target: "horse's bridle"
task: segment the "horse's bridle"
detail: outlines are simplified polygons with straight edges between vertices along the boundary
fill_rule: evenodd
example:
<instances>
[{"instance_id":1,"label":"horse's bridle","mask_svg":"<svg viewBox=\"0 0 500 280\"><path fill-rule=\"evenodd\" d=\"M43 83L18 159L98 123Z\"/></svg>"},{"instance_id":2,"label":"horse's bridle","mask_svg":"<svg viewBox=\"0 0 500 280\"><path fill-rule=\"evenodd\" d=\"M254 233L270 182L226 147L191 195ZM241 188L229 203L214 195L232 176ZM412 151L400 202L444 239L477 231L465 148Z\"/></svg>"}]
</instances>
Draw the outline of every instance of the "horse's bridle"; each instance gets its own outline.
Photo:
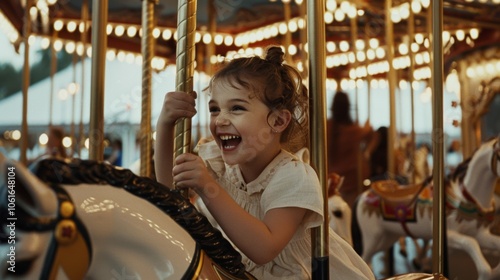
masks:
<instances>
[{"instance_id":1,"label":"horse's bridle","mask_svg":"<svg viewBox=\"0 0 500 280\"><path fill-rule=\"evenodd\" d=\"M25 212L20 213L21 217L17 221L24 221L19 224L19 228L28 231L36 231L40 232L53 231L53 235L44 259L44 262L40 276L40 279L56 279L58 270L62 269L69 279L84 279L90 263L92 255L89 236L85 227L76 214L75 207L68 193L61 187L57 185L52 185L51 188L55 191L58 202L58 210L57 217L52 219L40 218L36 218L31 216Z\"/></svg>"}]
</instances>

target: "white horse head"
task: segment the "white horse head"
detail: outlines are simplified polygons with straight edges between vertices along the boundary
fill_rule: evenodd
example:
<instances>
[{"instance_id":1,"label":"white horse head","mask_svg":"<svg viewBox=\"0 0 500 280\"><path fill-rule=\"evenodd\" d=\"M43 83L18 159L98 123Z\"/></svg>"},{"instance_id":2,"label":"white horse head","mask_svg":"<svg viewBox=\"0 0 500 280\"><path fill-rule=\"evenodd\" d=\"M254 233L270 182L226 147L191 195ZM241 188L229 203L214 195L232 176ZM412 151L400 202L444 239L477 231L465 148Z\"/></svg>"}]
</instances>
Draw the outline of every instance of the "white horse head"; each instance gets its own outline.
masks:
<instances>
[{"instance_id":1,"label":"white horse head","mask_svg":"<svg viewBox=\"0 0 500 280\"><path fill-rule=\"evenodd\" d=\"M342 185L344 178L335 173L330 173L328 180L328 196L329 194L328 202L329 226L341 237L351 245L352 245L351 228L351 224L352 212L349 206L345 201L340 195L339 191Z\"/></svg>"},{"instance_id":2,"label":"white horse head","mask_svg":"<svg viewBox=\"0 0 500 280\"><path fill-rule=\"evenodd\" d=\"M241 263L241 257L221 234L208 223L183 196L150 179L136 176L129 170L119 169L107 164L90 161L80 161L66 162L54 160L45 160L38 163L34 170L38 178L21 165L0 157L1 171L8 170L0 176L7 185L0 186L1 199L8 198L8 203L2 203L0 209L2 213L12 213L12 216L2 217L1 228L6 236L0 244L0 279L119 279L133 277L137 279L188 279L196 278L217 279L217 274L234 275L240 279L252 279Z\"/></svg>"}]
</instances>

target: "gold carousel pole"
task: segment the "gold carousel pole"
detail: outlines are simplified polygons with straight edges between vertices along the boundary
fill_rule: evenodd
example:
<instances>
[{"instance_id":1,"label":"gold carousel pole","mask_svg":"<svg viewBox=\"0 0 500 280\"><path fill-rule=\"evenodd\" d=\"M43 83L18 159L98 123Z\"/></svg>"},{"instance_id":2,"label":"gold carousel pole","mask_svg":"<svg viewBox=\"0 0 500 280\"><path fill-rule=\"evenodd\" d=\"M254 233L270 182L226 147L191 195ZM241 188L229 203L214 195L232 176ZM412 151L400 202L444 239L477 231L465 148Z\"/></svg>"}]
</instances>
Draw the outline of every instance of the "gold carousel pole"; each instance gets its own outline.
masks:
<instances>
[{"instance_id":1,"label":"gold carousel pole","mask_svg":"<svg viewBox=\"0 0 500 280\"><path fill-rule=\"evenodd\" d=\"M433 246L432 248L433 272L436 277L444 275L445 246L442 245L445 238L445 226L444 189L444 141L443 118L443 58L442 43L443 5L442 1L431 1L432 16L432 20L430 37L431 41L432 73L431 78L433 101L433 163L433 195L434 199L433 224Z\"/></svg>"},{"instance_id":2,"label":"gold carousel pole","mask_svg":"<svg viewBox=\"0 0 500 280\"><path fill-rule=\"evenodd\" d=\"M356 57L356 42L358 38L358 32L357 15L353 16L355 17L349 19L350 23L351 34L351 49ZM357 85L354 90L355 90L355 119L358 124L359 124L359 93ZM352 69L356 70L359 64L357 58L356 58L354 63L352 63L350 69ZM359 184L360 180L360 174L362 174L361 170L359 168L358 170L358 186L361 187L361 184Z\"/></svg>"},{"instance_id":3,"label":"gold carousel pole","mask_svg":"<svg viewBox=\"0 0 500 280\"><path fill-rule=\"evenodd\" d=\"M197 0L179 0L178 5L177 31L178 37L176 51L176 91L180 91L188 93L193 90L194 62L195 56L195 43L196 21L196 14ZM191 148L191 118L183 118L176 121L174 129L175 133L174 140L174 156L173 160L179 155L185 153L190 152Z\"/></svg>"},{"instance_id":4,"label":"gold carousel pole","mask_svg":"<svg viewBox=\"0 0 500 280\"><path fill-rule=\"evenodd\" d=\"M412 50L411 51L411 46L414 40L414 14L412 9L410 7L409 11L410 13L408 21L409 45L409 52L410 64L408 78L409 83L410 87L411 109L411 138L410 159L410 163L412 167L412 172L411 183L418 183L420 182L416 182L415 162L416 140L415 130L414 101L414 94L413 83L414 79L413 74L415 70L414 59L414 54Z\"/></svg>"},{"instance_id":5,"label":"gold carousel pole","mask_svg":"<svg viewBox=\"0 0 500 280\"><path fill-rule=\"evenodd\" d=\"M152 164L152 139L151 116L151 97L152 91L151 87L152 73L151 62L154 56L155 42L152 33L154 26L154 6L159 2L156 0L143 0L142 5L142 29L143 31L141 40L142 66L142 91L141 114L140 137L140 175L148 177L151 176Z\"/></svg>"},{"instance_id":6,"label":"gold carousel pole","mask_svg":"<svg viewBox=\"0 0 500 280\"><path fill-rule=\"evenodd\" d=\"M208 0L208 31L210 34L212 39L208 45L207 43L206 54L207 55L206 62L206 69L205 71L210 77L213 73L213 66L211 60L211 59L215 54L215 44L214 40L216 33L216 5L215 0ZM200 124L199 120L197 124Z\"/></svg>"},{"instance_id":7,"label":"gold carousel pole","mask_svg":"<svg viewBox=\"0 0 500 280\"><path fill-rule=\"evenodd\" d=\"M70 127L71 147L70 154L70 158L73 158L74 155L76 150L75 135L75 117L76 109L75 111L76 105L76 96L78 92L78 89L76 75L76 66L78 59L78 57L76 51L73 54L72 69L73 67L73 85L74 86L70 87L70 92L72 104L71 121Z\"/></svg>"},{"instance_id":8,"label":"gold carousel pole","mask_svg":"<svg viewBox=\"0 0 500 280\"><path fill-rule=\"evenodd\" d=\"M30 81L29 51L29 38L31 31L31 24L30 9L32 5L32 0L26 0L26 4L24 14L24 28L23 32L24 50L23 82L22 88L23 92L22 113L22 134L20 152L20 162L26 165L27 163L27 158L26 154L28 146L29 136L27 121L28 101L28 92Z\"/></svg>"},{"instance_id":9,"label":"gold carousel pole","mask_svg":"<svg viewBox=\"0 0 500 280\"><path fill-rule=\"evenodd\" d=\"M466 60L459 60L459 71L460 93L460 107L462 112L461 123L460 121L462 148L463 158L465 159L471 157L474 152L475 148L476 148L472 139L473 137L473 127L471 122L472 118L472 111L465 101L470 98L470 94L468 90L470 87L470 79L467 77L466 70L469 66Z\"/></svg>"},{"instance_id":10,"label":"gold carousel pole","mask_svg":"<svg viewBox=\"0 0 500 280\"><path fill-rule=\"evenodd\" d=\"M307 44L307 30L304 26L304 28L299 28L299 34L301 46L301 57L300 59L303 65L302 78L308 77L308 54L305 49ZM300 19L305 20L306 16L306 5L303 0L300 4L296 4L299 6L299 15Z\"/></svg>"},{"instance_id":11,"label":"gold carousel pole","mask_svg":"<svg viewBox=\"0 0 500 280\"><path fill-rule=\"evenodd\" d=\"M216 33L217 22L216 21L216 6L215 0L208 0L208 31L210 34L212 39L209 44L206 45L205 73L209 76L212 76L214 72L214 66L212 63L212 57L215 57L216 53L215 39ZM200 139L207 134L207 130L208 126L204 124L204 129L202 133L202 129L201 122L202 118L207 118L207 120L209 116L206 112L198 111L198 119L196 127L196 139ZM197 108L202 108L205 101L199 96L196 101ZM199 90L201 90L202 76L199 71L198 80L197 82Z\"/></svg>"},{"instance_id":12,"label":"gold carousel pole","mask_svg":"<svg viewBox=\"0 0 500 280\"><path fill-rule=\"evenodd\" d=\"M79 137L78 144L78 156L81 157L81 150L84 143L85 136L84 133L83 115L84 110L85 76L85 63L86 53L87 37L88 29L87 31L88 11L88 0L82 0L81 17L83 26L83 30L80 35L81 39L82 46L81 65L81 74L80 97L81 102L80 107L81 107L80 112Z\"/></svg>"},{"instance_id":13,"label":"gold carousel pole","mask_svg":"<svg viewBox=\"0 0 500 280\"><path fill-rule=\"evenodd\" d=\"M367 80L367 105L368 103L367 110L367 115L368 121L372 122L371 121L371 82L372 78L369 72L367 71L366 82ZM365 45L365 54L366 60L365 66L367 70L370 63L370 60L368 59L369 41L370 37L369 36L369 24L365 24L365 30L364 28L365 38L364 37Z\"/></svg>"},{"instance_id":14,"label":"gold carousel pole","mask_svg":"<svg viewBox=\"0 0 500 280\"><path fill-rule=\"evenodd\" d=\"M53 105L54 95L56 94L54 88L55 83L54 78L57 71L57 56L56 51L54 46L56 37L57 31L54 31L53 35L51 37L50 47L51 59L50 64L51 62L50 69L50 86L49 107L49 128L52 126L53 122Z\"/></svg>"},{"instance_id":15,"label":"gold carousel pole","mask_svg":"<svg viewBox=\"0 0 500 280\"><path fill-rule=\"evenodd\" d=\"M311 148L311 153L312 157L311 164L318 174L319 180L322 187L324 203L323 207L324 217L324 221L322 225L313 229L311 233L312 237L312 279L329 279L329 249L328 242L329 234L328 217L326 155L326 103L325 99L326 93L326 72L325 61L326 57L325 42L325 24L324 20L325 0L319 0L317 1L308 1L307 6L307 25L309 44L309 53L310 57L309 62L309 87L311 96L310 107L310 138Z\"/></svg>"},{"instance_id":16,"label":"gold carousel pole","mask_svg":"<svg viewBox=\"0 0 500 280\"><path fill-rule=\"evenodd\" d=\"M390 119L387 138L387 173L390 179L396 179L397 170L395 160L395 150L396 128L396 110L395 93L397 73L393 65L394 51L394 41L393 32L394 32L393 23L391 17L392 0L385 0L385 31L387 51L387 59L389 66L387 76L389 91ZM392 247L385 252L385 266L388 270L389 274L393 274L394 271Z\"/></svg>"},{"instance_id":17,"label":"gold carousel pole","mask_svg":"<svg viewBox=\"0 0 500 280\"><path fill-rule=\"evenodd\" d=\"M286 57L286 62L290 65L292 65L293 61L292 60L292 56L288 54L290 46L292 43L292 34L288 29L288 25L287 26L287 30L288 30L284 35L283 40L283 44L285 48L285 53L287 53ZM284 13L284 22L288 24L290 21L291 17L291 12L290 1L282 1L283 5Z\"/></svg>"},{"instance_id":18,"label":"gold carousel pole","mask_svg":"<svg viewBox=\"0 0 500 280\"><path fill-rule=\"evenodd\" d=\"M390 16L391 14L392 0L386 0L385 5L385 20L386 34L387 56L387 60L389 64L388 79L389 91L390 113L390 123L388 131L388 173L392 178L396 174L395 157L394 153L396 134L396 129L395 98L395 94L396 74L395 70L393 66L394 48L393 28L393 24Z\"/></svg>"},{"instance_id":19,"label":"gold carousel pole","mask_svg":"<svg viewBox=\"0 0 500 280\"><path fill-rule=\"evenodd\" d=\"M365 174L364 166L363 161L364 161L363 156L363 151L365 147L360 144L357 148L357 183L358 193L363 193L363 174ZM357 14L352 18L350 18L351 36L351 49L356 57L356 43L358 39L358 31ZM355 105L356 121L359 125L360 121L359 116L359 108L360 110L359 102L360 98L359 97L359 91L357 85L355 88ZM351 64L350 70L356 70L359 65L357 58L356 58L355 62ZM356 78L354 81L356 82Z\"/></svg>"},{"instance_id":20,"label":"gold carousel pole","mask_svg":"<svg viewBox=\"0 0 500 280\"><path fill-rule=\"evenodd\" d=\"M105 67L106 58L107 38L106 30L108 15L108 0L93 0L92 21L92 52L91 95L89 141L89 159L94 160L103 160L104 121Z\"/></svg>"}]
</instances>

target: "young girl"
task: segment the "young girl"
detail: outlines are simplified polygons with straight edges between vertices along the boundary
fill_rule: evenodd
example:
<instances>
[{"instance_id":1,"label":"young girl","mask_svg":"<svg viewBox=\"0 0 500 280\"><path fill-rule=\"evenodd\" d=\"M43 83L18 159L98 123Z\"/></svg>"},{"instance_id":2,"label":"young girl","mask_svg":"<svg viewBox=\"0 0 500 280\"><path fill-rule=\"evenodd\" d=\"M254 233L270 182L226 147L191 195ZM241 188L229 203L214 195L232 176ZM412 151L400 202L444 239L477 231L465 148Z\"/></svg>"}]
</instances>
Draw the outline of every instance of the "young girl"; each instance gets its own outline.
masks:
<instances>
[{"instance_id":1,"label":"young girl","mask_svg":"<svg viewBox=\"0 0 500 280\"><path fill-rule=\"evenodd\" d=\"M308 96L299 74L295 69L282 63L284 55L280 47L270 47L265 59L255 57L234 59L214 75L208 87L211 98L209 102L210 128L214 140L199 146L198 156L188 153L178 156L173 164L173 130L176 119L183 117L192 117L196 114L194 93L190 95L182 92L168 92L158 121L155 157L155 167L158 181L166 185L192 189L197 193L222 230L242 254L247 270L258 279L311 279L311 244L310 229L322 224L322 194L318 179L314 170L291 153L303 147L307 140L307 116ZM336 234L330 233L330 275L336 279L374 279L371 271L351 247Z\"/></svg>"}]
</instances>

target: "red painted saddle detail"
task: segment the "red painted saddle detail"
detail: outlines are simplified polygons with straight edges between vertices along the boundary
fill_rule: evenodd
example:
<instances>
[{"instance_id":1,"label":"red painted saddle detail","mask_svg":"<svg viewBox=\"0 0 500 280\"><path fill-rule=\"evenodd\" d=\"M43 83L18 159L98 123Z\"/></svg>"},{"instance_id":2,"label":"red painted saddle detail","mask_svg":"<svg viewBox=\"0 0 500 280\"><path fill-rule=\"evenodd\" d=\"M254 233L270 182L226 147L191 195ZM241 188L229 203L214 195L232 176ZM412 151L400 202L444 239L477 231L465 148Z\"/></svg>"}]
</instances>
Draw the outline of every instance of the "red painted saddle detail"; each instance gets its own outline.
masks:
<instances>
[{"instance_id":1,"label":"red painted saddle detail","mask_svg":"<svg viewBox=\"0 0 500 280\"><path fill-rule=\"evenodd\" d=\"M425 202L423 203L432 201L432 191L430 187L426 187L422 184L406 185L399 185L395 180L382 180L372 183L370 192L365 202L367 204L372 208L379 208L384 220L404 222L412 222L416 220L416 209L417 205L416 201Z\"/></svg>"}]
</instances>

